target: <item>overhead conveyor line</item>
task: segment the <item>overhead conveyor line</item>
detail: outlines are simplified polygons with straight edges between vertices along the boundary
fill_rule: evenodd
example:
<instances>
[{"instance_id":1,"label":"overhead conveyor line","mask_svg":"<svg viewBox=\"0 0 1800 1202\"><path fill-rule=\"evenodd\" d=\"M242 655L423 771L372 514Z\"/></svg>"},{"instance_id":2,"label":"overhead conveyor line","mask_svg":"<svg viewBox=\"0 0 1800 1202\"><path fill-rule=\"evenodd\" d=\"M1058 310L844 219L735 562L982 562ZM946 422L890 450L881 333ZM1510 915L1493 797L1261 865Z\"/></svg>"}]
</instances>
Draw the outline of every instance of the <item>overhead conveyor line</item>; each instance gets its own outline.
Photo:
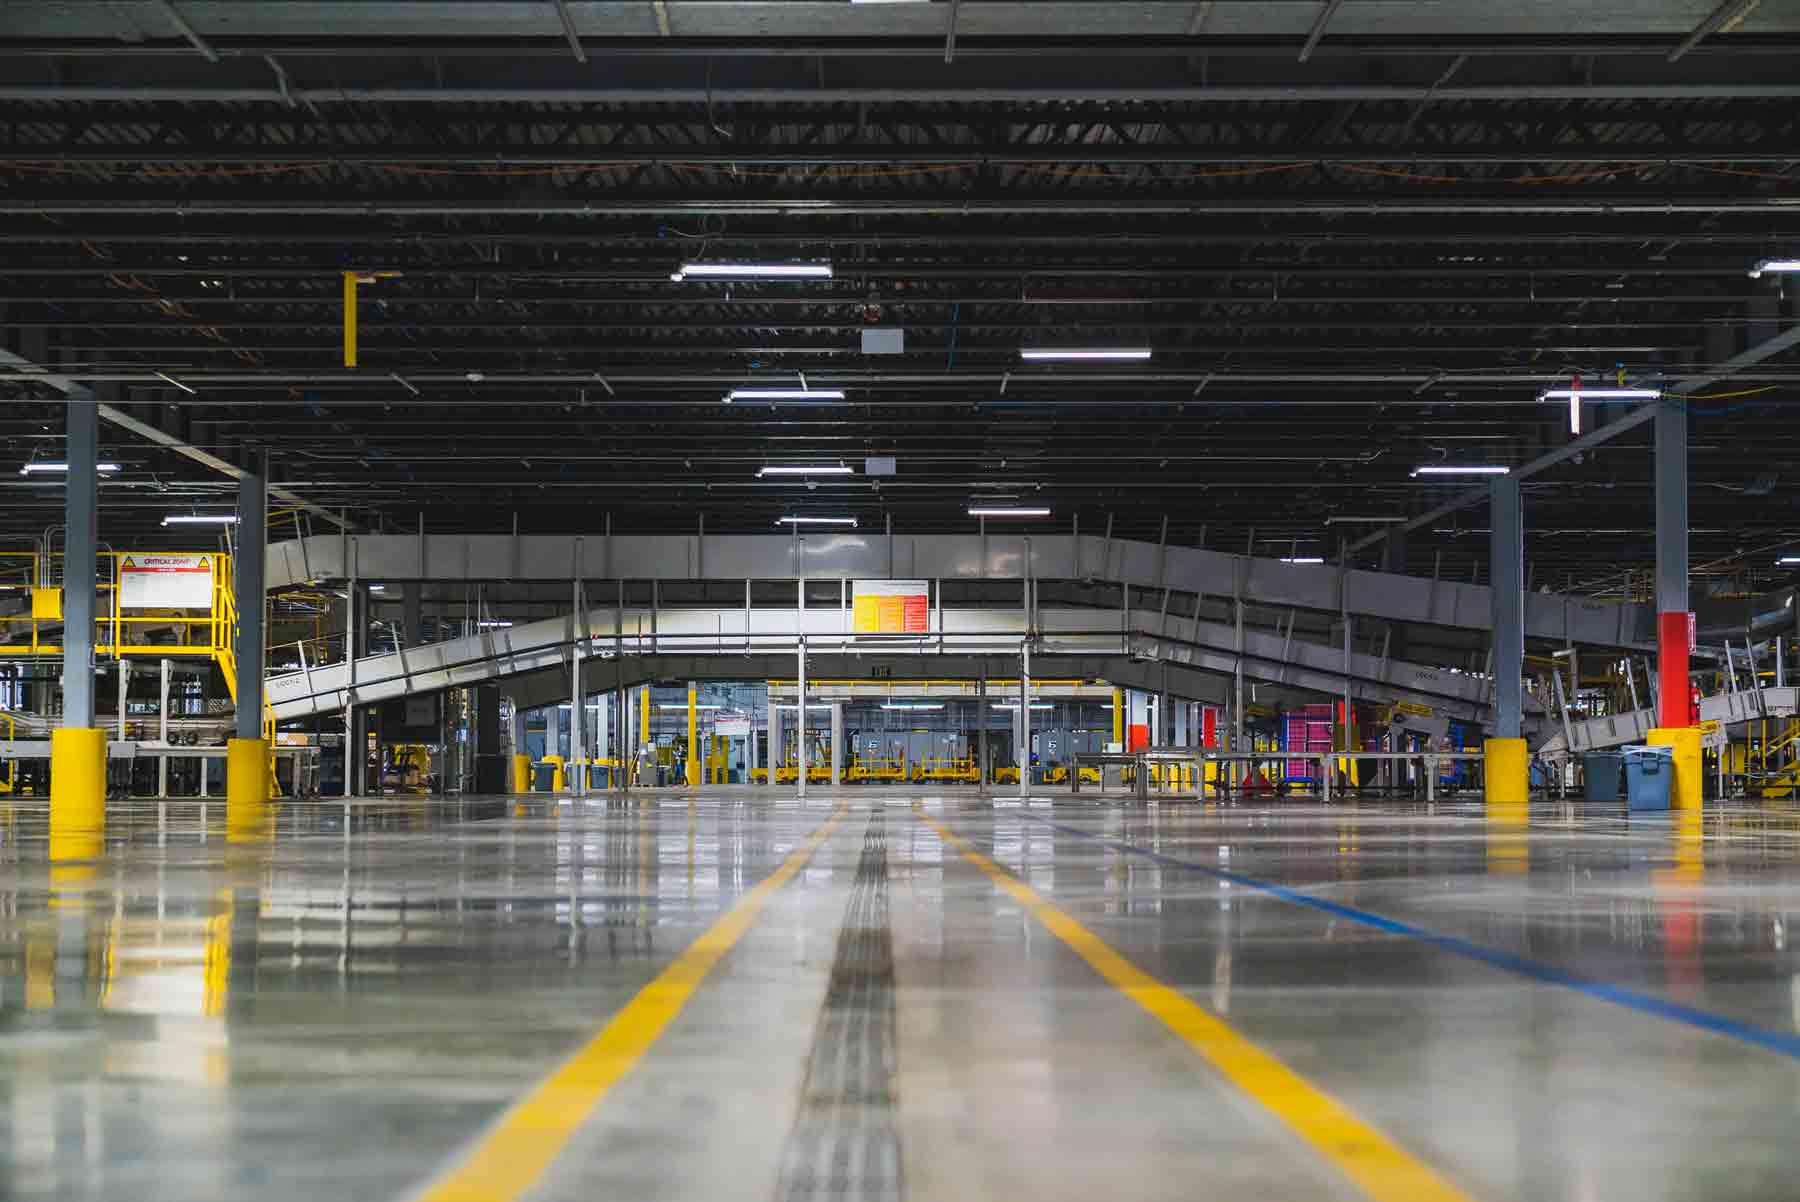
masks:
<instances>
[{"instance_id":1,"label":"overhead conveyor line","mask_svg":"<svg viewBox=\"0 0 1800 1202\"><path fill-rule=\"evenodd\" d=\"M269 699L282 719L340 710L351 695L358 704L537 673L566 675L572 647L582 643L594 692L602 692L620 660L683 666L705 678L764 678L765 657L791 660L801 628L794 610L757 610L764 628L748 632L720 629L743 611L695 607L660 610L652 623L648 610L629 610L590 609L585 633L571 637L567 615L357 660L353 678L342 662L304 668L267 679ZM1043 663L1093 662L1102 670L1083 674L1117 680L1138 660L1223 679L1242 662L1247 676L1309 695L1342 696L1388 703L1406 699L1444 717L1479 718L1489 706L1489 682L1480 677L1378 656L1354 654L1346 661L1338 647L1247 631L1242 655L1231 649L1232 627L1137 612L1129 629L1097 628L1093 609L1054 607L1037 611L1032 654ZM1021 612L1006 609L952 608L941 613L945 633L922 636L909 645L871 644L830 626L840 611L809 609L805 629L810 658L887 656L934 667L949 657L988 657L1011 662L1026 635Z\"/></svg>"},{"instance_id":2,"label":"overhead conveyor line","mask_svg":"<svg viewBox=\"0 0 1800 1202\"><path fill-rule=\"evenodd\" d=\"M1485 586L1327 565L1302 565L1205 549L1085 534L981 535L912 535L843 530L818 539L780 535L429 535L317 535L270 544L267 583L276 590L318 580L367 576L377 563L382 579L480 582L569 579L650 581L753 580L763 581L904 578L958 582L1019 580L1100 582L1218 598L1240 595L1253 605L1482 631L1491 625L1490 592ZM1645 649L1655 645L1655 621L1650 606L1534 592L1526 596L1525 637L1598 648Z\"/></svg>"}]
</instances>

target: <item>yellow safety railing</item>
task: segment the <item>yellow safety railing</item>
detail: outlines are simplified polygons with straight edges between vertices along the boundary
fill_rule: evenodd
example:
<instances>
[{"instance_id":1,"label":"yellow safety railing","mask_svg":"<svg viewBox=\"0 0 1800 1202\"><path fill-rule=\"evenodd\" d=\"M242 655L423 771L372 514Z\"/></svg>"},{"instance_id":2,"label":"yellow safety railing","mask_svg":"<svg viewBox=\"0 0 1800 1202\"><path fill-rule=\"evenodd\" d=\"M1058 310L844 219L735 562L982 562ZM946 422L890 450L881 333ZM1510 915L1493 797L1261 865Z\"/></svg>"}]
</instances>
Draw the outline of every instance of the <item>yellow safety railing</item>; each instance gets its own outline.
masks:
<instances>
[{"instance_id":1,"label":"yellow safety railing","mask_svg":"<svg viewBox=\"0 0 1800 1202\"><path fill-rule=\"evenodd\" d=\"M191 552L108 551L99 553L97 590L106 600L94 619L94 654L98 657L206 657L219 665L233 703L237 697L237 669L234 651L238 620L234 594L234 564L231 555L213 552L202 553L211 566L210 604L207 609L167 607L141 613L127 611L122 603L121 575L126 559ZM61 656L64 647L44 641L43 628L64 626L59 605L55 617L37 617L35 604L30 618L1 620L6 631L0 644L0 658ZM37 551L0 551L0 587L36 589L43 563ZM270 748L269 777L272 790L275 786L275 714L265 695L261 733ZM132 634L150 627L176 632L178 642L134 642ZM22 621L29 621L28 638L19 642L10 629Z\"/></svg>"}]
</instances>

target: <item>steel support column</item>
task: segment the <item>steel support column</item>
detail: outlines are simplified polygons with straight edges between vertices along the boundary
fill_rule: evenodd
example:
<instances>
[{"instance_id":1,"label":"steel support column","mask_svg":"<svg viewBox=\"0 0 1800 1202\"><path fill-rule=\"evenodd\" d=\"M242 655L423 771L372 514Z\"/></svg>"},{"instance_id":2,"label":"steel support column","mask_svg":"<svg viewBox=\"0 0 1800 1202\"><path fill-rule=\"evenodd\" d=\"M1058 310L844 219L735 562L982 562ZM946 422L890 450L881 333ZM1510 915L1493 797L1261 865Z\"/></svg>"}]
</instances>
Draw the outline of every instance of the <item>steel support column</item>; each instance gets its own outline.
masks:
<instances>
[{"instance_id":1,"label":"steel support column","mask_svg":"<svg viewBox=\"0 0 1800 1202\"><path fill-rule=\"evenodd\" d=\"M237 690L234 730L238 739L258 739L262 738L265 648L265 577L267 534L267 486L268 470L266 457L260 456L252 471L238 481L236 538L237 552L234 568L234 594L238 623L233 652L236 664Z\"/></svg>"},{"instance_id":2,"label":"steel support column","mask_svg":"<svg viewBox=\"0 0 1800 1202\"><path fill-rule=\"evenodd\" d=\"M686 691L686 734L687 751L685 767L685 783L691 788L698 787L702 782L702 763L699 740L698 719L698 683L689 680Z\"/></svg>"},{"instance_id":3,"label":"steel support column","mask_svg":"<svg viewBox=\"0 0 1800 1202\"><path fill-rule=\"evenodd\" d=\"M798 638L796 692L796 740L797 795L803 802L806 794L808 759L806 743L806 637L802 633ZM804 582L802 582L802 613L804 608L803 601Z\"/></svg>"},{"instance_id":4,"label":"steel support column","mask_svg":"<svg viewBox=\"0 0 1800 1202\"><path fill-rule=\"evenodd\" d=\"M1029 635L1021 645L1021 681L1019 713L1021 734L1018 760L1020 768L1019 795L1022 802L1028 800L1031 777L1030 751L1031 719L1030 639Z\"/></svg>"},{"instance_id":5,"label":"steel support column","mask_svg":"<svg viewBox=\"0 0 1800 1202\"><path fill-rule=\"evenodd\" d=\"M1655 428L1654 488L1656 565L1655 601L1658 615L1658 725L1667 728L1687 727L1694 723L1689 689L1688 578L1688 420L1685 399L1667 397L1656 405Z\"/></svg>"},{"instance_id":6,"label":"steel support column","mask_svg":"<svg viewBox=\"0 0 1800 1202\"><path fill-rule=\"evenodd\" d=\"M841 752L843 737L843 702L833 701L830 713L830 780L834 789L841 785L841 767L843 759Z\"/></svg>"},{"instance_id":7,"label":"steel support column","mask_svg":"<svg viewBox=\"0 0 1800 1202\"><path fill-rule=\"evenodd\" d=\"M569 778L571 790L577 797L586 793L586 767L580 762L584 759L586 714L582 685L582 653L588 627L581 579L572 581L572 608L570 625L571 695Z\"/></svg>"},{"instance_id":8,"label":"steel support column","mask_svg":"<svg viewBox=\"0 0 1800 1202\"><path fill-rule=\"evenodd\" d=\"M62 674L63 712L60 725L65 728L91 728L95 726L95 675L94 628L97 579L97 410L91 401L71 400L67 403L66 450L65 539L61 582L63 590L64 648Z\"/></svg>"},{"instance_id":9,"label":"steel support column","mask_svg":"<svg viewBox=\"0 0 1800 1202\"><path fill-rule=\"evenodd\" d=\"M50 861L93 859L103 851L107 763L105 732L95 728L94 615L97 580L97 411L91 397L71 398L66 406L67 423L64 563L61 578L64 622L62 684L64 708L60 727L51 733Z\"/></svg>"},{"instance_id":10,"label":"steel support column","mask_svg":"<svg viewBox=\"0 0 1800 1202\"><path fill-rule=\"evenodd\" d=\"M1521 735L1524 616L1523 549L1520 481L1509 477L1494 481L1491 486L1490 593L1493 637L1494 717L1492 735L1513 740Z\"/></svg>"}]
</instances>

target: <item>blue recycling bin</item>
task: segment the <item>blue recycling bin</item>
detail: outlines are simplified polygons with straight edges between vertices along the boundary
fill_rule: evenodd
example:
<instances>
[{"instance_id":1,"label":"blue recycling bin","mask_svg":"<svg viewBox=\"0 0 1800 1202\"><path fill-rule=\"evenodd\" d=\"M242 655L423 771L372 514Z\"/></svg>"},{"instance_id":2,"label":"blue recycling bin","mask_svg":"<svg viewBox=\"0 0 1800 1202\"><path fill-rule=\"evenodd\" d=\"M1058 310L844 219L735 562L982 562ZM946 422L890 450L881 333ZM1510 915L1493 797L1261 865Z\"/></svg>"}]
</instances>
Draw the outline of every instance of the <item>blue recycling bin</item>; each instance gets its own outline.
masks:
<instances>
[{"instance_id":1,"label":"blue recycling bin","mask_svg":"<svg viewBox=\"0 0 1800 1202\"><path fill-rule=\"evenodd\" d=\"M1623 757L1621 752L1594 752L1582 757L1584 785L1583 799L1587 802L1616 803L1620 800Z\"/></svg>"},{"instance_id":2,"label":"blue recycling bin","mask_svg":"<svg viewBox=\"0 0 1800 1202\"><path fill-rule=\"evenodd\" d=\"M1667 811L1670 807L1670 801L1673 771L1673 750L1667 747L1633 747L1625 749L1624 764L1628 810L1633 811Z\"/></svg>"}]
</instances>

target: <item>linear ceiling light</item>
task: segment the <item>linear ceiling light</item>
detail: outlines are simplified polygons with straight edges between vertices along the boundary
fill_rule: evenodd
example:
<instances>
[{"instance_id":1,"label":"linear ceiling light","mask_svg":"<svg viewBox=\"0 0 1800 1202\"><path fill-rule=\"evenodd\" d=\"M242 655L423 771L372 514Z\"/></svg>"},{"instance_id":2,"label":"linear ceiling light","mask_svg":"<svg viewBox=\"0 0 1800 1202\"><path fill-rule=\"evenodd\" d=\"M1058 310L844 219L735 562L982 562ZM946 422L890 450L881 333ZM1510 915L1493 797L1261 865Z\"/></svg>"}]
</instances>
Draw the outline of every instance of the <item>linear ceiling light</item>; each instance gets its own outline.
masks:
<instances>
[{"instance_id":1,"label":"linear ceiling light","mask_svg":"<svg viewBox=\"0 0 1800 1202\"><path fill-rule=\"evenodd\" d=\"M1415 467L1411 474L1416 477L1422 475L1508 475L1511 469L1506 466L1477 464L1465 465L1443 464L1434 464Z\"/></svg>"},{"instance_id":2,"label":"linear ceiling light","mask_svg":"<svg viewBox=\"0 0 1800 1202\"><path fill-rule=\"evenodd\" d=\"M837 389L761 388L732 389L724 398L726 403L741 401L813 400L818 401L842 401L846 393Z\"/></svg>"},{"instance_id":3,"label":"linear ceiling light","mask_svg":"<svg viewBox=\"0 0 1800 1202\"><path fill-rule=\"evenodd\" d=\"M858 518L847 516L829 516L787 515L777 519L777 525L783 524L795 526L808 524L857 526Z\"/></svg>"},{"instance_id":4,"label":"linear ceiling light","mask_svg":"<svg viewBox=\"0 0 1800 1202\"><path fill-rule=\"evenodd\" d=\"M1400 523L1408 520L1403 516L1398 515L1366 516L1334 516L1326 518L1325 525L1329 526L1337 524L1387 524Z\"/></svg>"},{"instance_id":5,"label":"linear ceiling light","mask_svg":"<svg viewBox=\"0 0 1800 1202\"><path fill-rule=\"evenodd\" d=\"M657 708L662 711L686 711L689 707L684 703L659 703ZM696 704L693 708L698 712L718 711L724 708L721 704Z\"/></svg>"},{"instance_id":6,"label":"linear ceiling light","mask_svg":"<svg viewBox=\"0 0 1800 1202\"><path fill-rule=\"evenodd\" d=\"M1049 517L1053 511L1046 507L971 505L967 510L968 516L987 517Z\"/></svg>"},{"instance_id":7,"label":"linear ceiling light","mask_svg":"<svg viewBox=\"0 0 1800 1202\"><path fill-rule=\"evenodd\" d=\"M1151 348L1025 348L1020 350L1020 357L1026 361L1138 361L1149 360L1152 356Z\"/></svg>"},{"instance_id":8,"label":"linear ceiling light","mask_svg":"<svg viewBox=\"0 0 1800 1202\"><path fill-rule=\"evenodd\" d=\"M854 469L848 465L838 464L825 464L823 465L774 465L761 467L757 473L758 477L779 476L801 476L818 475L841 476L854 474Z\"/></svg>"},{"instance_id":9,"label":"linear ceiling light","mask_svg":"<svg viewBox=\"0 0 1800 1202\"><path fill-rule=\"evenodd\" d=\"M880 709L888 711L939 711L945 708L945 703L922 703L896 702L881 704Z\"/></svg>"},{"instance_id":10,"label":"linear ceiling light","mask_svg":"<svg viewBox=\"0 0 1800 1202\"><path fill-rule=\"evenodd\" d=\"M1765 259L1758 262L1748 273L1750 278L1759 278L1766 273L1787 273L1800 272L1800 259Z\"/></svg>"},{"instance_id":11,"label":"linear ceiling light","mask_svg":"<svg viewBox=\"0 0 1800 1202\"><path fill-rule=\"evenodd\" d=\"M20 475L46 473L68 473L70 464L60 461L34 461L21 466ZM95 471L103 475L119 471L119 464L110 462L102 462L95 465Z\"/></svg>"},{"instance_id":12,"label":"linear ceiling light","mask_svg":"<svg viewBox=\"0 0 1800 1202\"><path fill-rule=\"evenodd\" d=\"M1662 390L1647 388L1603 388L1563 388L1549 389L1539 394L1538 401L1571 400L1652 400L1662 397Z\"/></svg>"},{"instance_id":13,"label":"linear ceiling light","mask_svg":"<svg viewBox=\"0 0 1800 1202\"><path fill-rule=\"evenodd\" d=\"M995 703L990 707L996 710L1015 711L1020 708L1019 703ZM1050 710L1055 707L1050 703L1032 703L1030 709L1034 711Z\"/></svg>"},{"instance_id":14,"label":"linear ceiling light","mask_svg":"<svg viewBox=\"0 0 1800 1202\"><path fill-rule=\"evenodd\" d=\"M670 277L672 281L680 282L687 278L726 278L747 279L770 278L831 278L834 272L830 263L724 262L688 262Z\"/></svg>"},{"instance_id":15,"label":"linear ceiling light","mask_svg":"<svg viewBox=\"0 0 1800 1202\"><path fill-rule=\"evenodd\" d=\"M170 514L163 517L160 524L164 526L190 524L200 525L205 524L220 525L235 524L240 520L236 514Z\"/></svg>"},{"instance_id":16,"label":"linear ceiling light","mask_svg":"<svg viewBox=\"0 0 1800 1202\"><path fill-rule=\"evenodd\" d=\"M1784 555L1777 559L1776 564L1785 566L1800 565L1800 555Z\"/></svg>"},{"instance_id":17,"label":"linear ceiling light","mask_svg":"<svg viewBox=\"0 0 1800 1202\"><path fill-rule=\"evenodd\" d=\"M1321 557L1281 557L1280 562L1291 564L1299 564L1310 565L1323 564L1325 560Z\"/></svg>"}]
</instances>

